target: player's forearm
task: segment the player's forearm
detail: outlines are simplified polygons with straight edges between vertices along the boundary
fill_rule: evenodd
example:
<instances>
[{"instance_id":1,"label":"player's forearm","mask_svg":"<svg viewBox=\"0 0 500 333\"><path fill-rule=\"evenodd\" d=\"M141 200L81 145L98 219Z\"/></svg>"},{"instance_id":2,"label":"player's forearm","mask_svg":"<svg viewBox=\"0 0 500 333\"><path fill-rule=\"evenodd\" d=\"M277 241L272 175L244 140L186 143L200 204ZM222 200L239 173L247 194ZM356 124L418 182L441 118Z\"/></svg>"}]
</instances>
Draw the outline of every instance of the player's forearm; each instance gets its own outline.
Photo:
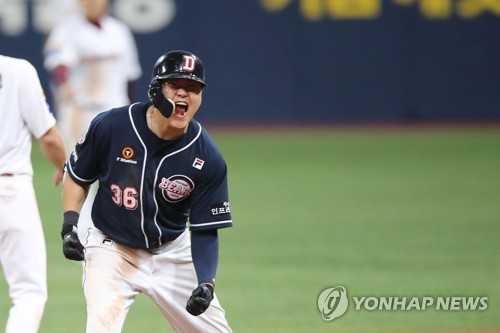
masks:
<instances>
[{"instance_id":1,"label":"player's forearm","mask_svg":"<svg viewBox=\"0 0 500 333\"><path fill-rule=\"evenodd\" d=\"M204 283L209 283L213 284L215 279L218 262L218 253L219 247L217 229L212 230L191 232L191 241L192 243L191 248L193 260L199 284Z\"/></svg>"},{"instance_id":2,"label":"player's forearm","mask_svg":"<svg viewBox=\"0 0 500 333\"><path fill-rule=\"evenodd\" d=\"M66 150L62 136L60 132L56 126L52 126L43 136L38 139L39 141L42 152L52 165L54 165L58 170L62 168L66 159Z\"/></svg>"},{"instance_id":3,"label":"player's forearm","mask_svg":"<svg viewBox=\"0 0 500 333\"><path fill-rule=\"evenodd\" d=\"M86 198L89 190L89 186L83 187L73 181L67 173L64 178L63 187L63 212L74 211L80 213L81 209Z\"/></svg>"}]
</instances>

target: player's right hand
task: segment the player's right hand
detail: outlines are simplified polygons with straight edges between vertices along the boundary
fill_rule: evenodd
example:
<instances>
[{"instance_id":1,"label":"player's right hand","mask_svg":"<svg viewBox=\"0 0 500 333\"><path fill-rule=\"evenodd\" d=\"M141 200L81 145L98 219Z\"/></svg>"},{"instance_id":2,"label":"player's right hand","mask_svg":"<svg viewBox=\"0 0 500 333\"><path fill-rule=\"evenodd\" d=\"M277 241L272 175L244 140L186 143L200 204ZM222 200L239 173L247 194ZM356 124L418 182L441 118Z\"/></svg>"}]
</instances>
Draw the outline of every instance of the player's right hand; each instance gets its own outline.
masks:
<instances>
[{"instance_id":1,"label":"player's right hand","mask_svg":"<svg viewBox=\"0 0 500 333\"><path fill-rule=\"evenodd\" d=\"M84 247L80 242L78 236L74 231L70 231L63 236L63 252L65 257L70 260L80 261L84 260Z\"/></svg>"}]
</instances>

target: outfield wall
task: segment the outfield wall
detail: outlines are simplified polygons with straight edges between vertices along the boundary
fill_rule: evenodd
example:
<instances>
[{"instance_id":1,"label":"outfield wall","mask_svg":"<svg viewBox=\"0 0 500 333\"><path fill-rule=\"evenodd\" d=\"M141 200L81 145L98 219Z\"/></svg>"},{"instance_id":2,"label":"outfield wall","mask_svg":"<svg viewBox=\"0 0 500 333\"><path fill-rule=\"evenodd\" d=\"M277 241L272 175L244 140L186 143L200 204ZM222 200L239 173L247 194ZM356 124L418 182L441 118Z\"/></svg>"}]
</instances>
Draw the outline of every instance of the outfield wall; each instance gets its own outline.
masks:
<instances>
[{"instance_id":1,"label":"outfield wall","mask_svg":"<svg viewBox=\"0 0 500 333\"><path fill-rule=\"evenodd\" d=\"M138 85L137 99L144 99L152 65L160 54L173 49L188 49L198 54L205 62L208 85L199 119L213 122L269 122L392 121L475 121L500 120L500 0L483 1L477 0L216 0L212 1L176 0L113 0L112 13L130 25L137 39L144 73ZM44 34L61 14L54 14L56 0L0 0L0 53L27 58L39 68L43 83L48 87L47 76L41 65L41 51Z\"/></svg>"}]
</instances>

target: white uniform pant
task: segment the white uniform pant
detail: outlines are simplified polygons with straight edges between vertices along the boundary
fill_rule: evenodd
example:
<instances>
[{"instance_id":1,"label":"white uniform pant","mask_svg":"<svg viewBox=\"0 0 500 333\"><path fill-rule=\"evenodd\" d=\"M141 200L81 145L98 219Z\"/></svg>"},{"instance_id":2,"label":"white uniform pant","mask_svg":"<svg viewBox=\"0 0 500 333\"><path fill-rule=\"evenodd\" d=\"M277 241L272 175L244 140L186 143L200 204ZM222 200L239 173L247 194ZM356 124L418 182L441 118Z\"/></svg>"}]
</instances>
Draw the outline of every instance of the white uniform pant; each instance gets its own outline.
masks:
<instances>
[{"instance_id":1,"label":"white uniform pant","mask_svg":"<svg viewBox=\"0 0 500 333\"><path fill-rule=\"evenodd\" d=\"M9 295L13 304L10 309L5 332L10 333L34 333L38 331L47 298L46 259L46 252L44 236L31 176L0 176L0 261L9 289Z\"/></svg>"},{"instance_id":2,"label":"white uniform pant","mask_svg":"<svg viewBox=\"0 0 500 333\"><path fill-rule=\"evenodd\" d=\"M185 306L192 292L197 287L197 280L191 256L190 233L186 231L174 241L161 248L156 255L147 251L135 249L119 244L106 238L98 229L92 227L89 231L85 246L85 260L83 278L83 287L87 305L87 333L117 333L121 332L127 314L137 295L144 292L158 307L165 318L176 332L185 332L189 333L202 332L232 332L225 317L225 313L218 300L215 296L206 312L199 316L193 316L186 311Z\"/></svg>"},{"instance_id":3,"label":"white uniform pant","mask_svg":"<svg viewBox=\"0 0 500 333\"><path fill-rule=\"evenodd\" d=\"M65 141L69 154L73 151L77 142L87 130L93 118L97 116L100 113L107 110L98 107L94 109L84 109L77 106L72 103L67 102L58 97L59 93L56 91L54 92L57 102L57 120Z\"/></svg>"}]
</instances>

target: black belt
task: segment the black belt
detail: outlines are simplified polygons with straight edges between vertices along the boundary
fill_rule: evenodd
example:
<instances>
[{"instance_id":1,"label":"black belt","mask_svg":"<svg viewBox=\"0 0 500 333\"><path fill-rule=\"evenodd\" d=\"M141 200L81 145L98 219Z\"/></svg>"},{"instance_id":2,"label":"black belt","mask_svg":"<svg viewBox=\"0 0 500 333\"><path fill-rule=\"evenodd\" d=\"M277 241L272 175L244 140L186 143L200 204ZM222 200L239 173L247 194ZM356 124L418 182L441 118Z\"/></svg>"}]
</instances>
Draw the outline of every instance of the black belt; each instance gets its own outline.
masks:
<instances>
[{"instance_id":1,"label":"black belt","mask_svg":"<svg viewBox=\"0 0 500 333\"><path fill-rule=\"evenodd\" d=\"M2 173L4 174L0 174L0 177L12 177L15 175L12 173Z\"/></svg>"},{"instance_id":2,"label":"black belt","mask_svg":"<svg viewBox=\"0 0 500 333\"><path fill-rule=\"evenodd\" d=\"M161 245L157 247L152 248L148 248L144 250L148 252L153 255L163 253L165 248L173 242L173 240L171 241L167 241L165 242Z\"/></svg>"}]
</instances>

